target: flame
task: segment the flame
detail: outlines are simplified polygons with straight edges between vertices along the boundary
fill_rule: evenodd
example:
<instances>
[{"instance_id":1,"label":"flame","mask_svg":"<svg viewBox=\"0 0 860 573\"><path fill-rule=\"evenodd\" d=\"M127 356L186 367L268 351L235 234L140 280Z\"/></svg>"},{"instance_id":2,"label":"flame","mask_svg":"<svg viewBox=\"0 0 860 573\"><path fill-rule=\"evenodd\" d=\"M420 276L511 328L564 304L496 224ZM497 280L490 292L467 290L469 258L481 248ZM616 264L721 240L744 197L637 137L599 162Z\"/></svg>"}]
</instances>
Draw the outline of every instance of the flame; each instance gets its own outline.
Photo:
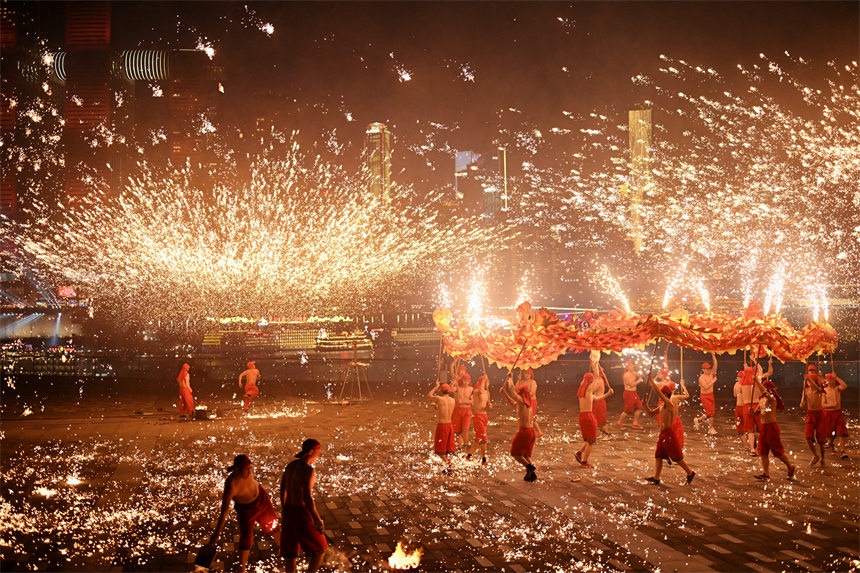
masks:
<instances>
[{"instance_id":1,"label":"flame","mask_svg":"<svg viewBox=\"0 0 860 573\"><path fill-rule=\"evenodd\" d=\"M402 546L402 542L398 542L395 551L388 559L390 569L405 570L416 568L419 566L421 558L423 554L423 549L419 548L408 554L404 550Z\"/></svg>"}]
</instances>

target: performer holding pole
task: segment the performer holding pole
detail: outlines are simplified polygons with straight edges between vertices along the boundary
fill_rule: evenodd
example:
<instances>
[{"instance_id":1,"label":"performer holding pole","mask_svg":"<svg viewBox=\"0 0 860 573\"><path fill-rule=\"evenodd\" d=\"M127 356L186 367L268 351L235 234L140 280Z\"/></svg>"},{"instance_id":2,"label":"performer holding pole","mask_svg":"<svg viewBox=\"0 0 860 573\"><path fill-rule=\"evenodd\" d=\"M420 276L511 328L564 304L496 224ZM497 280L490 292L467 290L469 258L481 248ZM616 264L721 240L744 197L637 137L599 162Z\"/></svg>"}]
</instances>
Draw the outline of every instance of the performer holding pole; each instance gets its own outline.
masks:
<instances>
[{"instance_id":1,"label":"performer holding pole","mask_svg":"<svg viewBox=\"0 0 860 573\"><path fill-rule=\"evenodd\" d=\"M789 460L785 454L783 445L781 441L781 431L776 419L776 411L785 409L780 395L776 392L775 385L769 380L762 382L756 378L755 384L761 394L760 407L762 414L762 424L758 442L758 450L761 460L763 472L755 476L759 480L765 481L770 479L769 470L769 453L771 452L786 465L789 480L793 478L796 468Z\"/></svg>"},{"instance_id":2,"label":"performer holding pole","mask_svg":"<svg viewBox=\"0 0 860 573\"><path fill-rule=\"evenodd\" d=\"M528 391L524 387L514 390L512 375L509 372L502 390L503 395L508 402L516 408L518 426L518 430L513 439L511 449L511 456L527 470L523 480L532 482L537 479L534 466L531 458L535 441L535 433L533 425L533 412Z\"/></svg>"},{"instance_id":3,"label":"performer holding pole","mask_svg":"<svg viewBox=\"0 0 860 573\"><path fill-rule=\"evenodd\" d=\"M187 414L189 420L194 420L194 403L190 381L190 364L184 363L181 368L179 375L177 376L177 380L179 387L179 405L180 419L186 419Z\"/></svg>"},{"instance_id":4,"label":"performer holding pole","mask_svg":"<svg viewBox=\"0 0 860 573\"><path fill-rule=\"evenodd\" d=\"M247 369L240 374L238 383L240 388L244 387L245 398L243 404L243 412L248 412L253 398L259 395L259 389L257 384L260 378L260 373L255 365L255 361L249 361L247 364Z\"/></svg>"},{"instance_id":5,"label":"performer holding pole","mask_svg":"<svg viewBox=\"0 0 860 573\"><path fill-rule=\"evenodd\" d=\"M622 381L624 388L623 396L624 404L624 409L620 415L616 424L617 427L622 428L625 417L629 414L633 414L633 419L632 428L643 429L639 422L639 418L641 414L642 402L638 394L637 388L642 379L641 375L635 367L632 361L624 361L624 372L622 376Z\"/></svg>"},{"instance_id":6,"label":"performer holding pole","mask_svg":"<svg viewBox=\"0 0 860 573\"><path fill-rule=\"evenodd\" d=\"M696 474L684 460L683 450L674 427L673 426L674 420L678 415L678 402L681 397L672 395L675 383L669 382L659 388L649 372L648 380L651 387L662 399L662 405L657 411L660 430L655 455L655 472L653 477L649 477L646 481L655 485L660 484L660 476L664 459L677 463L687 473L686 484L691 483Z\"/></svg>"},{"instance_id":7,"label":"performer holding pole","mask_svg":"<svg viewBox=\"0 0 860 573\"><path fill-rule=\"evenodd\" d=\"M717 434L714 425L715 406L714 387L717 377L716 373L717 369L717 360L714 352L711 352L712 361L702 363L702 373L699 377L700 399L704 412L702 416L694 417L694 427L698 430L701 422L708 421L708 434L713 435Z\"/></svg>"}]
</instances>

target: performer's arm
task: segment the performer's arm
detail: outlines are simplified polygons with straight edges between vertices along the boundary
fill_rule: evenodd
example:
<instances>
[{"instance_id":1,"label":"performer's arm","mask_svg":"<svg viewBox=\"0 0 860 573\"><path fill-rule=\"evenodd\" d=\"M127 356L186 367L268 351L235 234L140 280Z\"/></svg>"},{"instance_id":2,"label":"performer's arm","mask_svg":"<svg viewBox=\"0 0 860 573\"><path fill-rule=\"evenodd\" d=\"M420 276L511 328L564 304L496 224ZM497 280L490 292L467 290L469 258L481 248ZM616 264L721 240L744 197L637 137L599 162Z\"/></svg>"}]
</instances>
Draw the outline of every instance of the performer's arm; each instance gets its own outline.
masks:
<instances>
[{"instance_id":1,"label":"performer's arm","mask_svg":"<svg viewBox=\"0 0 860 573\"><path fill-rule=\"evenodd\" d=\"M593 395L593 400L596 401L602 400L611 395L615 392L612 388L609 388L604 394L597 396L599 395Z\"/></svg>"},{"instance_id":2,"label":"performer's arm","mask_svg":"<svg viewBox=\"0 0 860 573\"><path fill-rule=\"evenodd\" d=\"M660 388L659 388L651 375L649 373L648 380L648 381L650 385L654 392L656 392L658 396L662 396L662 392Z\"/></svg>"},{"instance_id":3,"label":"performer's arm","mask_svg":"<svg viewBox=\"0 0 860 573\"><path fill-rule=\"evenodd\" d=\"M805 390L807 386L808 382L808 377L805 377L804 380L802 390L802 395L800 403L800 408L803 408L805 404L806 400L806 395Z\"/></svg>"},{"instance_id":4,"label":"performer's arm","mask_svg":"<svg viewBox=\"0 0 860 573\"><path fill-rule=\"evenodd\" d=\"M222 498L221 510L217 524L213 533L210 539L210 545L216 544L219 538L227 517L234 492L233 491L232 479L229 476L225 482L224 492Z\"/></svg>"},{"instance_id":5,"label":"performer's arm","mask_svg":"<svg viewBox=\"0 0 860 573\"><path fill-rule=\"evenodd\" d=\"M450 366L450 376L452 381L456 379L456 372L460 362L460 358L454 358Z\"/></svg>"},{"instance_id":6,"label":"performer's arm","mask_svg":"<svg viewBox=\"0 0 860 573\"><path fill-rule=\"evenodd\" d=\"M321 533L324 531L324 523L317 511L314 501L312 493L315 482L315 470L311 467L310 472L308 485L306 489L305 500L305 505L306 507L313 517L315 529Z\"/></svg>"},{"instance_id":7,"label":"performer's arm","mask_svg":"<svg viewBox=\"0 0 860 573\"><path fill-rule=\"evenodd\" d=\"M680 383L680 388L681 386L682 393L678 395L680 401L681 400L685 400L689 399L690 396L685 384L685 382L683 378L681 378Z\"/></svg>"},{"instance_id":8,"label":"performer's arm","mask_svg":"<svg viewBox=\"0 0 860 573\"><path fill-rule=\"evenodd\" d=\"M505 383L502 387L502 392L505 398L511 406L516 406L516 401L509 395L507 390L508 386L512 381L510 374Z\"/></svg>"},{"instance_id":9,"label":"performer's arm","mask_svg":"<svg viewBox=\"0 0 860 573\"><path fill-rule=\"evenodd\" d=\"M847 383L839 377L834 372L833 375L834 378L837 382L837 390L840 392L844 392L847 388Z\"/></svg>"},{"instance_id":10,"label":"performer's arm","mask_svg":"<svg viewBox=\"0 0 860 573\"><path fill-rule=\"evenodd\" d=\"M769 357L768 364L768 370L761 376L765 379L769 377L773 374L772 357Z\"/></svg>"},{"instance_id":11,"label":"performer's arm","mask_svg":"<svg viewBox=\"0 0 860 573\"><path fill-rule=\"evenodd\" d=\"M716 356L714 352L711 352L712 359L713 365L713 372L715 376L717 371L718 366Z\"/></svg>"},{"instance_id":12,"label":"performer's arm","mask_svg":"<svg viewBox=\"0 0 860 573\"><path fill-rule=\"evenodd\" d=\"M434 385L433 387L427 395L426 394L427 398L434 399L436 398L435 393L437 391L440 386L440 382L437 380Z\"/></svg>"}]
</instances>

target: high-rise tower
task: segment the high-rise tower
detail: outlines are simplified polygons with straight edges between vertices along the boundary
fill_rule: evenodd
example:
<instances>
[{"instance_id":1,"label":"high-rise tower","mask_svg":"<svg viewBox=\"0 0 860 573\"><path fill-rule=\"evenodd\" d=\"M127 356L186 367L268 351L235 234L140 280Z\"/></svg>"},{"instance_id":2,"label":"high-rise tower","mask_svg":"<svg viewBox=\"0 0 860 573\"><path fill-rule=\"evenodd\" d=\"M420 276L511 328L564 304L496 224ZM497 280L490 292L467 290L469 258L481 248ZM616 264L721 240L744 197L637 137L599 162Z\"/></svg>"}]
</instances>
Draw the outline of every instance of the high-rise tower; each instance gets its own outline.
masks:
<instances>
[{"instance_id":1,"label":"high-rise tower","mask_svg":"<svg viewBox=\"0 0 860 573\"><path fill-rule=\"evenodd\" d=\"M392 134L384 123L372 123L367 126L365 136L365 160L370 179L369 184L369 191L373 196L383 197L390 202Z\"/></svg>"}]
</instances>

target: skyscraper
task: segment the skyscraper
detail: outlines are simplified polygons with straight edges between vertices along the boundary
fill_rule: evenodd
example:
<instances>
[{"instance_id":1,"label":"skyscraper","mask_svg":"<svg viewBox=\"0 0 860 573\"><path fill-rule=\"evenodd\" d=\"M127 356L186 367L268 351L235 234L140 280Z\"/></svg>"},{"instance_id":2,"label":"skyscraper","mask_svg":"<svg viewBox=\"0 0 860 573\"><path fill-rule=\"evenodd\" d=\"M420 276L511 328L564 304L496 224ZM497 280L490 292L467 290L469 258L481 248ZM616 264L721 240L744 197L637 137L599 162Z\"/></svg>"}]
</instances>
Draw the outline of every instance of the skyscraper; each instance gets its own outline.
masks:
<instances>
[{"instance_id":1,"label":"skyscraper","mask_svg":"<svg viewBox=\"0 0 860 573\"><path fill-rule=\"evenodd\" d=\"M384 123L372 123L367 126L365 136L365 160L369 178L369 190L372 195L384 198L390 202L392 134Z\"/></svg>"}]
</instances>

